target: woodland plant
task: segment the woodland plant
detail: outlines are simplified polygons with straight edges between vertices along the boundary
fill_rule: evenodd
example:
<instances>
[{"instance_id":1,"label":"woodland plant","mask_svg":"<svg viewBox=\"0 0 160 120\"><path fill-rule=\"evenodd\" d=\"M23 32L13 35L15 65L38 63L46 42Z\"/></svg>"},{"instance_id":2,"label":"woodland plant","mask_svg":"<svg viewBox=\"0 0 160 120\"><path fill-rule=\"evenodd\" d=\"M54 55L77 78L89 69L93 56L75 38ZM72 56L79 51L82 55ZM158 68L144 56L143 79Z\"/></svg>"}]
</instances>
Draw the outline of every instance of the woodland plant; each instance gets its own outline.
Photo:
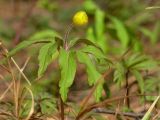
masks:
<instances>
[{"instance_id":1,"label":"woodland plant","mask_svg":"<svg viewBox=\"0 0 160 120\"><path fill-rule=\"evenodd\" d=\"M63 38L57 31L51 30L47 30L39 32L30 37L29 40L26 40L17 45L14 49L7 53L7 58L12 58L13 55L25 48L33 44L42 43L39 53L38 60L39 60L38 79L40 79L45 73L48 67L53 61L57 60L59 65L61 76L59 82L59 89L61 104L61 119L63 120L65 115L64 110L64 103L67 103L69 89L73 84L78 64L85 64L85 70L87 74L88 78L88 84L93 87L90 94L86 98L83 103L81 108L79 108L77 113L76 120L80 119L84 114L90 111L95 108L102 107L104 103L106 103L110 100L108 99L101 102L102 93L104 90L104 83L108 83L105 80L105 76L110 75L114 73L113 77L113 81L120 86L126 82L127 95L118 98L120 99L129 98L128 80L129 76L134 76L138 82L139 89L141 94L144 94L145 90L144 88L145 84L141 72L147 71L153 68L157 65L156 61L145 55L139 53L135 53L127 54L130 52L130 48L116 59L107 59L104 48L100 45L94 41L83 38L69 39L69 34L74 27L83 28L81 27L87 25L88 21L88 17L85 11L79 11L73 16L73 20L72 24L68 27ZM51 99L50 95L42 95L39 97L45 100L40 103L38 98L34 100L39 102L36 103L44 114L48 110L46 104L50 107L53 107L55 104L55 100ZM100 102L90 106L87 109L87 103L90 98L94 93L95 102ZM97 39L105 34L103 30L100 34L97 29ZM122 25L114 18L112 18L115 24ZM128 43L126 40L123 47L127 48ZM31 93L32 99L33 103L33 95L28 87L27 89ZM122 40L120 33L117 33L121 40ZM1 65L4 61L6 60L1 60ZM34 113L31 111L30 116ZM98 10L97 10L97 12L103 12ZM113 101L118 99L116 97ZM31 85L30 81L27 82ZM100 14L103 16L103 13ZM34 108L34 105L31 106ZM96 26L98 27L98 23ZM125 34L123 30L123 34Z\"/></svg>"},{"instance_id":2,"label":"woodland plant","mask_svg":"<svg viewBox=\"0 0 160 120\"><path fill-rule=\"evenodd\" d=\"M68 28L64 37L63 39L56 31L52 30L47 30L40 32L34 35L28 40L23 41L7 54L9 58L19 51L33 44L38 43L44 43L39 52L38 60L39 60L38 78L39 78L43 75L47 68L49 64L55 60L56 59L58 59L60 70L61 68L61 78L59 82L60 92L59 90L63 102L66 102L69 89L69 88L73 83L77 67L77 61L82 64L86 65L86 72L88 76L88 82L90 86L94 85L98 82L96 81L101 77L101 73L96 69L95 63L99 63L98 62L103 60L107 62L109 62L108 60L99 46L95 43L87 39L83 39L83 38L72 40L68 40L68 36L70 32L73 27L80 27L85 26L88 22L88 18L87 14L83 11L78 11L73 17L73 22ZM101 80L101 81L97 87L94 94L97 102L100 101L101 96L103 88L103 80ZM81 47L77 49L77 48L81 43L82 45Z\"/></svg>"}]
</instances>

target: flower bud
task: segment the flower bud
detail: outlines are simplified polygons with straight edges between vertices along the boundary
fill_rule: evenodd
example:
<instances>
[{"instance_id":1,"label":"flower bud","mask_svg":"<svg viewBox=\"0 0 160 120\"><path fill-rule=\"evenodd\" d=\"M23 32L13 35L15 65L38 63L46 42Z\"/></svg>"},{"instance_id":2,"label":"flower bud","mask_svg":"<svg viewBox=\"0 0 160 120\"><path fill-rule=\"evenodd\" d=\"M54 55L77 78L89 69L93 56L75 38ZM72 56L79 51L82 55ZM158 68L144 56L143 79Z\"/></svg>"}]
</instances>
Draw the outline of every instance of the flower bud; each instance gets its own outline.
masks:
<instances>
[{"instance_id":1,"label":"flower bud","mask_svg":"<svg viewBox=\"0 0 160 120\"><path fill-rule=\"evenodd\" d=\"M88 22L88 17L85 11L80 11L76 13L73 17L73 21L74 25L79 26L83 26L87 24Z\"/></svg>"}]
</instances>

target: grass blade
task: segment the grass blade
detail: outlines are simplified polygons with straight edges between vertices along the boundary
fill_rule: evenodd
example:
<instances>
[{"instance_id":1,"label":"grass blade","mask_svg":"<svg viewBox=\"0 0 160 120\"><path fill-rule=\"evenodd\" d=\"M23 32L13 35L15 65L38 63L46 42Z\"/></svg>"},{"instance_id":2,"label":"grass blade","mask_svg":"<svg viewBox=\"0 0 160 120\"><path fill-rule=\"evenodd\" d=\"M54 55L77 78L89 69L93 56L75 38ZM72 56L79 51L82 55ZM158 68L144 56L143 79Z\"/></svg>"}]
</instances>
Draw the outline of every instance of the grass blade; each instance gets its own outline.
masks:
<instances>
[{"instance_id":1,"label":"grass blade","mask_svg":"<svg viewBox=\"0 0 160 120\"><path fill-rule=\"evenodd\" d=\"M159 95L152 104L151 106L142 119L143 120L149 120L149 118L154 107L158 101L160 97Z\"/></svg>"}]
</instances>

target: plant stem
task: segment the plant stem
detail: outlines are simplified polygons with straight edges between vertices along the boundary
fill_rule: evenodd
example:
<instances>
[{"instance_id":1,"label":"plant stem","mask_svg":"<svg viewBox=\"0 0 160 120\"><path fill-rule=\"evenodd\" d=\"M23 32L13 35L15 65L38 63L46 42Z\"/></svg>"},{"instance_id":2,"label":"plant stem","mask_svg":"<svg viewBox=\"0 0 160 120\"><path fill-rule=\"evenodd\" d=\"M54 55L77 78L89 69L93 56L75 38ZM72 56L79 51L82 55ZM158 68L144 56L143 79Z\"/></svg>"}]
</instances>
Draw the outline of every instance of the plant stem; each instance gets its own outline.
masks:
<instances>
[{"instance_id":1,"label":"plant stem","mask_svg":"<svg viewBox=\"0 0 160 120\"><path fill-rule=\"evenodd\" d=\"M125 78L126 80L126 87L125 85L126 91L126 96L129 96L129 85L128 80L129 74L129 70L127 70ZM127 107L130 108L130 101L129 97L126 97L126 99Z\"/></svg>"},{"instance_id":2,"label":"plant stem","mask_svg":"<svg viewBox=\"0 0 160 120\"><path fill-rule=\"evenodd\" d=\"M64 120L64 104L62 98L60 96L60 106L61 116L61 120Z\"/></svg>"},{"instance_id":3,"label":"plant stem","mask_svg":"<svg viewBox=\"0 0 160 120\"><path fill-rule=\"evenodd\" d=\"M73 24L70 24L67 28L64 38L64 46L65 50L68 50L68 42L67 41L69 34L73 28Z\"/></svg>"}]
</instances>

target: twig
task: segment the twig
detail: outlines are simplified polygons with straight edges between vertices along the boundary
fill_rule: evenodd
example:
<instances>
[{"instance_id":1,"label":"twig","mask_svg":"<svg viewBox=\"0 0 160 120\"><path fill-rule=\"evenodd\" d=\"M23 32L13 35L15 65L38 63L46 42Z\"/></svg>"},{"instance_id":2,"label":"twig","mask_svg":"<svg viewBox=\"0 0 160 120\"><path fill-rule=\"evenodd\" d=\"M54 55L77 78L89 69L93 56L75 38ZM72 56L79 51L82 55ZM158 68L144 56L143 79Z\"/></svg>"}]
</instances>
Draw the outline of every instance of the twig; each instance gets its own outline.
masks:
<instances>
[{"instance_id":1,"label":"twig","mask_svg":"<svg viewBox=\"0 0 160 120\"><path fill-rule=\"evenodd\" d=\"M15 119L17 118L11 114L11 113L3 111L0 111L0 115L3 116L1 115L5 116L9 116Z\"/></svg>"},{"instance_id":2,"label":"twig","mask_svg":"<svg viewBox=\"0 0 160 120\"><path fill-rule=\"evenodd\" d=\"M2 100L8 91L9 91L13 84L13 81L3 93L0 97L0 102Z\"/></svg>"},{"instance_id":3,"label":"twig","mask_svg":"<svg viewBox=\"0 0 160 120\"><path fill-rule=\"evenodd\" d=\"M3 65L0 65L0 67L1 67L9 73L11 73L7 67Z\"/></svg>"},{"instance_id":4,"label":"twig","mask_svg":"<svg viewBox=\"0 0 160 120\"><path fill-rule=\"evenodd\" d=\"M125 85L126 91L126 96L129 96L129 84L128 80L129 76L129 72L128 69L125 76L126 82L126 87ZM130 101L129 97L126 97L124 104L126 102L128 108L130 108Z\"/></svg>"},{"instance_id":5,"label":"twig","mask_svg":"<svg viewBox=\"0 0 160 120\"><path fill-rule=\"evenodd\" d=\"M18 106L17 108L18 104L18 98L16 89L17 87L16 80L14 74L14 72L11 66L10 58L7 57L7 61L9 69L11 73L13 85L13 94L14 98L15 110L15 115L17 118L18 115L18 111L17 113L18 110ZM6 49L6 56L8 52Z\"/></svg>"},{"instance_id":6,"label":"twig","mask_svg":"<svg viewBox=\"0 0 160 120\"><path fill-rule=\"evenodd\" d=\"M3 46L2 42L0 45L2 48L5 54L5 56L7 59L8 60L8 58L12 59L11 60L19 71L24 78L31 87L31 84L29 80L20 68L16 62L13 58L14 57L9 57L8 56L8 51L5 46L4 44ZM12 71L10 69L10 71L12 75ZM7 61L7 63L8 62L10 61Z\"/></svg>"},{"instance_id":7,"label":"twig","mask_svg":"<svg viewBox=\"0 0 160 120\"><path fill-rule=\"evenodd\" d=\"M20 97L21 87L21 72L19 75L19 79L17 81L17 87L16 91L17 89L18 102L18 114L19 116L20 108L21 105L22 101L21 99L24 97ZM30 58L27 58L27 59L21 69L22 73L27 65L27 63L28 63ZM19 117L18 115L18 120L19 118ZM22 92L23 92L23 91L22 90Z\"/></svg>"},{"instance_id":8,"label":"twig","mask_svg":"<svg viewBox=\"0 0 160 120\"><path fill-rule=\"evenodd\" d=\"M29 80L20 68L13 58L12 56L11 59L14 64L21 74L30 86L31 86L31 84Z\"/></svg>"},{"instance_id":9,"label":"twig","mask_svg":"<svg viewBox=\"0 0 160 120\"><path fill-rule=\"evenodd\" d=\"M117 113L116 111L104 109L93 109L94 112L98 113L111 114L115 115L116 114L125 116L135 118L142 118L144 115L144 113L140 113L126 112L119 112Z\"/></svg>"},{"instance_id":10,"label":"twig","mask_svg":"<svg viewBox=\"0 0 160 120\"><path fill-rule=\"evenodd\" d=\"M92 110L93 109L101 107L103 107L108 104L115 101L125 99L126 97L130 97L143 96L150 96L148 95L143 95L139 94L137 95L123 96L116 97L102 101L102 102L91 105L84 109L85 110L80 111L80 112L76 118L76 120L78 120L86 113Z\"/></svg>"}]
</instances>

